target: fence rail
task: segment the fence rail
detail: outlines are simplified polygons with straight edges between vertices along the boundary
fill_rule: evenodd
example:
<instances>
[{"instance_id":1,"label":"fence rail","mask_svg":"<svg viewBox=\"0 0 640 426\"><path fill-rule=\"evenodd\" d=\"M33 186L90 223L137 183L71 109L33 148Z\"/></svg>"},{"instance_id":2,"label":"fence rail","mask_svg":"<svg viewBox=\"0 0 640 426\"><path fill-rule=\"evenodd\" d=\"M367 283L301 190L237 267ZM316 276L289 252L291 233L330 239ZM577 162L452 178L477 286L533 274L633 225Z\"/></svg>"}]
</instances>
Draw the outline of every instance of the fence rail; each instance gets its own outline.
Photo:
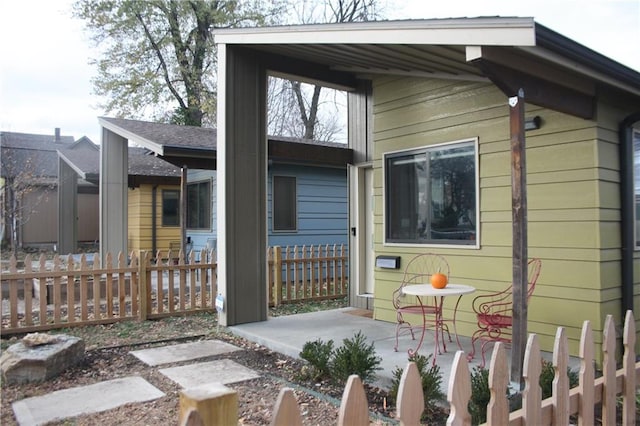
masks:
<instances>
[{"instance_id":1,"label":"fence rail","mask_svg":"<svg viewBox=\"0 0 640 426\"><path fill-rule=\"evenodd\" d=\"M121 253L115 259L109 252L102 266L98 254L57 257L48 262L43 254L38 261L27 255L20 269L15 256L10 259L8 271L0 273L2 299L0 307L1 329L3 334L43 331L75 325L105 324L130 319L147 319L215 310L215 297L218 293L216 252L212 251L191 252L186 260L182 253L169 251L157 251L154 260L150 252L143 252L140 260L134 252L128 257ZM347 259L345 246L326 246L280 247L268 248L268 273L269 300L271 305L294 302L343 297L347 294Z\"/></svg>"},{"instance_id":2,"label":"fence rail","mask_svg":"<svg viewBox=\"0 0 640 426\"><path fill-rule=\"evenodd\" d=\"M614 321L610 315L606 320L603 346L603 376L595 379L593 335L589 321L584 322L580 347L581 366L578 387L569 389L568 366L568 344L564 328L557 328L553 357L555 373L551 397L542 401L539 380L542 360L536 334L530 334L525 355L525 387L522 393L522 408L509 414L507 391L509 380L509 368L503 343L497 343L494 348L489 371L489 385L491 398L487 406L487 426L546 425L566 426L571 423L570 416L577 415L577 425L594 425L598 419L603 425L621 424L631 426L636 424L636 394L637 378L640 373L640 362L635 362L635 322L632 312L627 311L623 335L624 354L621 368L616 370ZM199 387L198 392L182 391L180 397L179 425L196 424L208 425L237 423L237 393L229 388L222 392L215 384L209 388ZM472 425L468 407L471 396L471 380L466 354L458 350L454 359L446 395L451 409L446 425ZM416 364L410 361L401 376L396 405L396 416L401 425L418 425L425 407L422 380ZM367 400L363 385L358 376L354 375L349 378L343 394L337 425L365 426L370 424ZM272 425L302 425L302 417L292 389L285 388L280 391L272 415ZM601 417L596 419L596 407L601 405Z\"/></svg>"}]
</instances>

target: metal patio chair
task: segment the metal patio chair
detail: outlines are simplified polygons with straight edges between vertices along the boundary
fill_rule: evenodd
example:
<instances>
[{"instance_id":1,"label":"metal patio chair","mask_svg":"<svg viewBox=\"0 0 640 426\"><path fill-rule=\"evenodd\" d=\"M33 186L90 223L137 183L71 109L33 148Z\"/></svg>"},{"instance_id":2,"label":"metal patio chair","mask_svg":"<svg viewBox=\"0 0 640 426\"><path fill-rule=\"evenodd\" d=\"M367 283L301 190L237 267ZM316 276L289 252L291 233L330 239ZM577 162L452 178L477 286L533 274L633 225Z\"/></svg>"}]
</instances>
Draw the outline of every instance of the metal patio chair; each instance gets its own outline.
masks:
<instances>
[{"instance_id":1,"label":"metal patio chair","mask_svg":"<svg viewBox=\"0 0 640 426\"><path fill-rule=\"evenodd\" d=\"M415 340L414 329L417 325L413 326L405 319L405 315L414 314L423 317L423 321L419 327L425 327L437 329L436 324L437 318L440 317L440 308L435 300L429 303L425 301L421 305L404 295L403 290L405 287L415 284L430 284L430 279L431 275L439 272L445 274L449 279L450 273L449 264L443 256L431 253L420 254L411 259L406 266L401 284L393 293L392 300L397 316L395 352L398 350L398 340L400 335L407 332L411 334L412 340ZM442 330L442 341L444 341L444 330L446 330L450 342L452 341L447 324L443 324Z\"/></svg>"},{"instance_id":2,"label":"metal patio chair","mask_svg":"<svg viewBox=\"0 0 640 426\"><path fill-rule=\"evenodd\" d=\"M485 367L485 354L487 349L487 345L492 342L503 342L507 344L511 344L512 334L512 311L513 307L512 298L512 285L500 292L478 296L472 301L472 309L476 316L478 328L472 335L472 350L467 357L469 361L474 358L476 351L476 343L480 341L480 349L482 358L481 367ZM528 265L528 278L527 303L528 303L535 289L536 282L540 273L541 265L541 259L534 258L529 260Z\"/></svg>"}]
</instances>

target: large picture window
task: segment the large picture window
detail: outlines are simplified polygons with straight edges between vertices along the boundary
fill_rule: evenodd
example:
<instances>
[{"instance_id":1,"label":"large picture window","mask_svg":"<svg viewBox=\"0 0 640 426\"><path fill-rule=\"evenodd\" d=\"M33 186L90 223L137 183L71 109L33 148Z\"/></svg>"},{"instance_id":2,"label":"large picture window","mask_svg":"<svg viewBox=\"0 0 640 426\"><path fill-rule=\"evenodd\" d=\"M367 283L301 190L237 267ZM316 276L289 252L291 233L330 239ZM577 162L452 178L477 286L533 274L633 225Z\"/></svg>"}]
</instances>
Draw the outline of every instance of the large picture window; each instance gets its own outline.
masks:
<instances>
[{"instance_id":1,"label":"large picture window","mask_svg":"<svg viewBox=\"0 0 640 426\"><path fill-rule=\"evenodd\" d=\"M179 206L180 192L177 190L162 190L162 226L180 226L179 217Z\"/></svg>"},{"instance_id":2,"label":"large picture window","mask_svg":"<svg viewBox=\"0 0 640 426\"><path fill-rule=\"evenodd\" d=\"M209 180L201 182L189 183L187 185L187 228L192 229L211 229L211 184Z\"/></svg>"},{"instance_id":3,"label":"large picture window","mask_svg":"<svg viewBox=\"0 0 640 426\"><path fill-rule=\"evenodd\" d=\"M477 231L477 197L478 191L477 172L477 140L464 141L385 155L385 183L386 209L385 222L386 242L395 243L476 245Z\"/></svg>"},{"instance_id":4,"label":"large picture window","mask_svg":"<svg viewBox=\"0 0 640 426\"><path fill-rule=\"evenodd\" d=\"M297 228L297 211L296 178L287 176L273 176L272 212L273 231L295 231Z\"/></svg>"}]
</instances>

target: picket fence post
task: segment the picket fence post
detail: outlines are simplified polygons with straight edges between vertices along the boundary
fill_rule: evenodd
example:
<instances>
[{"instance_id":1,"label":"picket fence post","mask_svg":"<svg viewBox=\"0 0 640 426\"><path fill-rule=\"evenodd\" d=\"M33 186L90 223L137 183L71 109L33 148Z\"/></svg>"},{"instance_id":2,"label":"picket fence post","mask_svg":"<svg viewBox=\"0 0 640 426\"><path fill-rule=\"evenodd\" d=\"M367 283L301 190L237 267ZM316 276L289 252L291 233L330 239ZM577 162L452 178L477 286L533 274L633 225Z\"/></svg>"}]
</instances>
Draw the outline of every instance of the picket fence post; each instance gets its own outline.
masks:
<instances>
[{"instance_id":1,"label":"picket fence post","mask_svg":"<svg viewBox=\"0 0 640 426\"><path fill-rule=\"evenodd\" d=\"M279 246L273 246L273 253L274 261L273 259L274 277L273 284L275 287L274 292L275 296L274 305L279 306L282 302L282 248Z\"/></svg>"}]
</instances>

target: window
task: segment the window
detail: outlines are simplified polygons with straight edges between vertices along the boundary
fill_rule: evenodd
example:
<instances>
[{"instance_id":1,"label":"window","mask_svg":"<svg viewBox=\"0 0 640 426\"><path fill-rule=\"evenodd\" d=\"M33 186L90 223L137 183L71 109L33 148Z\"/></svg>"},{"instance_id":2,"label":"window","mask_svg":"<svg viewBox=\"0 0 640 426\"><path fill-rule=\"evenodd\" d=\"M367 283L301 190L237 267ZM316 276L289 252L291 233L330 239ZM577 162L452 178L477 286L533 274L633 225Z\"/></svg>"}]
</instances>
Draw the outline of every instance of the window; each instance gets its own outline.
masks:
<instances>
[{"instance_id":1,"label":"window","mask_svg":"<svg viewBox=\"0 0 640 426\"><path fill-rule=\"evenodd\" d=\"M386 210L385 222L386 242L400 243L476 245L477 231L477 204L478 184L476 171L477 157L477 140L469 140L385 155L385 172Z\"/></svg>"},{"instance_id":2,"label":"window","mask_svg":"<svg viewBox=\"0 0 640 426\"><path fill-rule=\"evenodd\" d=\"M635 248L640 250L640 131L633 131L633 150L634 171L633 173L634 179L635 213Z\"/></svg>"},{"instance_id":3,"label":"window","mask_svg":"<svg viewBox=\"0 0 640 426\"><path fill-rule=\"evenodd\" d=\"M162 190L162 226L180 226L179 217L179 206L180 192L177 190Z\"/></svg>"},{"instance_id":4,"label":"window","mask_svg":"<svg viewBox=\"0 0 640 426\"><path fill-rule=\"evenodd\" d=\"M192 229L210 229L211 225L211 185L210 181L201 181L203 182L189 183L187 185L187 228Z\"/></svg>"},{"instance_id":5,"label":"window","mask_svg":"<svg viewBox=\"0 0 640 426\"><path fill-rule=\"evenodd\" d=\"M296 178L284 176L273 176L272 212L273 228L274 231L295 231L297 227L296 219L297 215L296 190Z\"/></svg>"}]
</instances>

